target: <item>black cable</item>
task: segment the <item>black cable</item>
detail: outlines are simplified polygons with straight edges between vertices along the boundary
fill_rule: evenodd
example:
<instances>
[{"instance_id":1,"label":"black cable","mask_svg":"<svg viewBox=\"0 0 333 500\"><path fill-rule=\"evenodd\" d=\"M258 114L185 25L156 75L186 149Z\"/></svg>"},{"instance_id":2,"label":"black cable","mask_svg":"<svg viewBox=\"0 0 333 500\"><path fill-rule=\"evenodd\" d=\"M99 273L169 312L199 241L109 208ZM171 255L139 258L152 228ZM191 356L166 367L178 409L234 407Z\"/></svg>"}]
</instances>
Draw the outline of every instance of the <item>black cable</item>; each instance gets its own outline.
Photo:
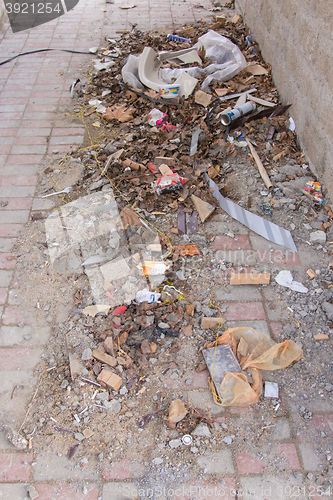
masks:
<instances>
[{"instance_id":1,"label":"black cable","mask_svg":"<svg viewBox=\"0 0 333 500\"><path fill-rule=\"evenodd\" d=\"M77 51L66 49L48 48L44 48L46 49L39 49L22 53L16 55L4 61L0 62L0 66L12 61L13 60L21 56L37 53L50 51L57 50L61 51L76 54L78 54L93 55L89 52L85 52Z\"/></svg>"}]
</instances>

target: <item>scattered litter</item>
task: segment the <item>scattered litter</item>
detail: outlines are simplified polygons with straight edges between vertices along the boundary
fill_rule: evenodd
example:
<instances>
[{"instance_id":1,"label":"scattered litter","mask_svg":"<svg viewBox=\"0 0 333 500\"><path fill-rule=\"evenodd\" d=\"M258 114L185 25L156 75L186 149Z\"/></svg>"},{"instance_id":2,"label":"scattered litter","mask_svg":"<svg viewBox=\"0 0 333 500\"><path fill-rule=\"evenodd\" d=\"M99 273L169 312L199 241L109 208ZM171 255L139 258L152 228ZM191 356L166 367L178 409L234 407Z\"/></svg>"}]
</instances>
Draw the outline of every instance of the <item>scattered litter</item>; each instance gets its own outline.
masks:
<instances>
[{"instance_id":1,"label":"scattered litter","mask_svg":"<svg viewBox=\"0 0 333 500\"><path fill-rule=\"evenodd\" d=\"M172 192L181 189L187 180L176 173L171 173L173 174L163 175L151 185L156 189L157 194L160 194Z\"/></svg>"},{"instance_id":2,"label":"scattered litter","mask_svg":"<svg viewBox=\"0 0 333 500\"><path fill-rule=\"evenodd\" d=\"M52 193L42 196L42 198L46 198L52 196L60 194L67 194L71 192L73 188L70 185L69 187L65 187L63 190L56 192Z\"/></svg>"},{"instance_id":3,"label":"scattered litter","mask_svg":"<svg viewBox=\"0 0 333 500\"><path fill-rule=\"evenodd\" d=\"M262 106L271 107L275 107L276 105L276 103L273 103L269 101L263 100L265 99L258 98L252 95L251 94L250 100L255 102L255 103L260 105Z\"/></svg>"},{"instance_id":4,"label":"scattered litter","mask_svg":"<svg viewBox=\"0 0 333 500\"><path fill-rule=\"evenodd\" d=\"M279 396L279 391L278 384L273 382L270 382L266 381L264 387L265 388L264 393L264 397L269 398L278 398Z\"/></svg>"},{"instance_id":5,"label":"scattered litter","mask_svg":"<svg viewBox=\"0 0 333 500\"><path fill-rule=\"evenodd\" d=\"M157 126L161 125L167 121L165 119L169 118L167 117L169 116L165 113L164 113L156 108L155 108L148 114L149 119L148 123L152 126Z\"/></svg>"},{"instance_id":6,"label":"scattered litter","mask_svg":"<svg viewBox=\"0 0 333 500\"><path fill-rule=\"evenodd\" d=\"M319 182L309 181L303 192L308 195L315 205L321 205L323 202L322 187L320 183Z\"/></svg>"},{"instance_id":7,"label":"scattered litter","mask_svg":"<svg viewBox=\"0 0 333 500\"><path fill-rule=\"evenodd\" d=\"M70 87L71 98L75 97L74 96L74 92L75 86L78 85L76 84L80 82L80 79L76 79L72 84Z\"/></svg>"},{"instance_id":8,"label":"scattered litter","mask_svg":"<svg viewBox=\"0 0 333 500\"><path fill-rule=\"evenodd\" d=\"M109 370L103 369L98 376L97 380L102 386L111 388L113 390L118 391L120 388L122 384L122 378L117 375Z\"/></svg>"},{"instance_id":9,"label":"scattered litter","mask_svg":"<svg viewBox=\"0 0 333 500\"><path fill-rule=\"evenodd\" d=\"M289 270L281 270L275 278L275 281L280 285L289 288L294 291L296 291L302 293L306 293L308 292L308 288L307 288L299 282L293 280L293 276Z\"/></svg>"},{"instance_id":10,"label":"scattered litter","mask_svg":"<svg viewBox=\"0 0 333 500\"><path fill-rule=\"evenodd\" d=\"M141 345L144 340L155 341L159 339L161 335L173 337L178 337L179 333L178 331L171 328L161 328L154 324L136 332L129 333L127 340L127 345L132 346Z\"/></svg>"}]
</instances>

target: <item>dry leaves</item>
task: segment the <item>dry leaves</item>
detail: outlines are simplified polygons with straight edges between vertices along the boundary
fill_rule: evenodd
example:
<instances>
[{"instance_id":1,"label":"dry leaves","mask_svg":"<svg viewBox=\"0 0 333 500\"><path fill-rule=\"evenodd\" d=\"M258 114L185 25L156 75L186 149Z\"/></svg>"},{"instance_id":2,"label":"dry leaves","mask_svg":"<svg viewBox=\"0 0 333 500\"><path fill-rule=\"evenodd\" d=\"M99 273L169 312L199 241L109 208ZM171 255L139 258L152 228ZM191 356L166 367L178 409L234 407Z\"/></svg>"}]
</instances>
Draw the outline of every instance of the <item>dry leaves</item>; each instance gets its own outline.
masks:
<instances>
[{"instance_id":1,"label":"dry leaves","mask_svg":"<svg viewBox=\"0 0 333 500\"><path fill-rule=\"evenodd\" d=\"M133 118L132 113L133 115L134 109L133 107L126 108L126 104L120 105L122 106L115 105L111 108L107 108L105 113L101 117L111 122L114 119L119 121L123 123L132 120Z\"/></svg>"},{"instance_id":2,"label":"dry leaves","mask_svg":"<svg viewBox=\"0 0 333 500\"><path fill-rule=\"evenodd\" d=\"M150 89L146 91L145 90L144 94L152 98L160 98L160 94L155 91L151 89Z\"/></svg>"}]
</instances>

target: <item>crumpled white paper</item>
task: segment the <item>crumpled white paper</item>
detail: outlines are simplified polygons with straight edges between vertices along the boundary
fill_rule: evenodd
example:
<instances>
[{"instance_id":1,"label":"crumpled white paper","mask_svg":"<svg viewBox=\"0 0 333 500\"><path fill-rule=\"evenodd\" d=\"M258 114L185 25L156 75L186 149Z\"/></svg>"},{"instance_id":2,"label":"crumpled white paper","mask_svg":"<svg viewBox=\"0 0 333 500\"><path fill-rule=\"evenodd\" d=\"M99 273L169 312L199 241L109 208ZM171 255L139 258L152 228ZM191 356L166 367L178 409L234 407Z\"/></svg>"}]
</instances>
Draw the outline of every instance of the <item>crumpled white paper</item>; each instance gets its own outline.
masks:
<instances>
[{"instance_id":1,"label":"crumpled white paper","mask_svg":"<svg viewBox=\"0 0 333 500\"><path fill-rule=\"evenodd\" d=\"M279 273L275 278L275 280L279 285L287 287L294 291L296 291L302 293L306 293L308 292L308 288L307 288L301 283L293 280L293 277L290 271L286 270L283 270L279 272Z\"/></svg>"}]
</instances>

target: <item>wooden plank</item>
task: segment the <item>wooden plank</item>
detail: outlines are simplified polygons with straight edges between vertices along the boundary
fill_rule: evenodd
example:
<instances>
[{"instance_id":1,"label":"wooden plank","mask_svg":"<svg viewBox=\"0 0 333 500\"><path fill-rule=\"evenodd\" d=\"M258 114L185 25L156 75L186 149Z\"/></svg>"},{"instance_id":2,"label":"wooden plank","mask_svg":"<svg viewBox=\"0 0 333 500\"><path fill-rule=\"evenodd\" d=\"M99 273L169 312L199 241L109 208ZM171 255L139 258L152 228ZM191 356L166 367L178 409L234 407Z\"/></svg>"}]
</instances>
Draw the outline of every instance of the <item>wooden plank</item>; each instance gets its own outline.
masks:
<instances>
[{"instance_id":1,"label":"wooden plank","mask_svg":"<svg viewBox=\"0 0 333 500\"><path fill-rule=\"evenodd\" d=\"M270 273L231 273L230 278L230 284L233 285L238 285L259 284L269 284L270 282Z\"/></svg>"},{"instance_id":2,"label":"wooden plank","mask_svg":"<svg viewBox=\"0 0 333 500\"><path fill-rule=\"evenodd\" d=\"M266 170L261 161L258 154L252 145L246 137L246 141L250 149L252 155L257 165L260 174L266 186L269 190L273 189L273 186L268 175Z\"/></svg>"}]
</instances>

